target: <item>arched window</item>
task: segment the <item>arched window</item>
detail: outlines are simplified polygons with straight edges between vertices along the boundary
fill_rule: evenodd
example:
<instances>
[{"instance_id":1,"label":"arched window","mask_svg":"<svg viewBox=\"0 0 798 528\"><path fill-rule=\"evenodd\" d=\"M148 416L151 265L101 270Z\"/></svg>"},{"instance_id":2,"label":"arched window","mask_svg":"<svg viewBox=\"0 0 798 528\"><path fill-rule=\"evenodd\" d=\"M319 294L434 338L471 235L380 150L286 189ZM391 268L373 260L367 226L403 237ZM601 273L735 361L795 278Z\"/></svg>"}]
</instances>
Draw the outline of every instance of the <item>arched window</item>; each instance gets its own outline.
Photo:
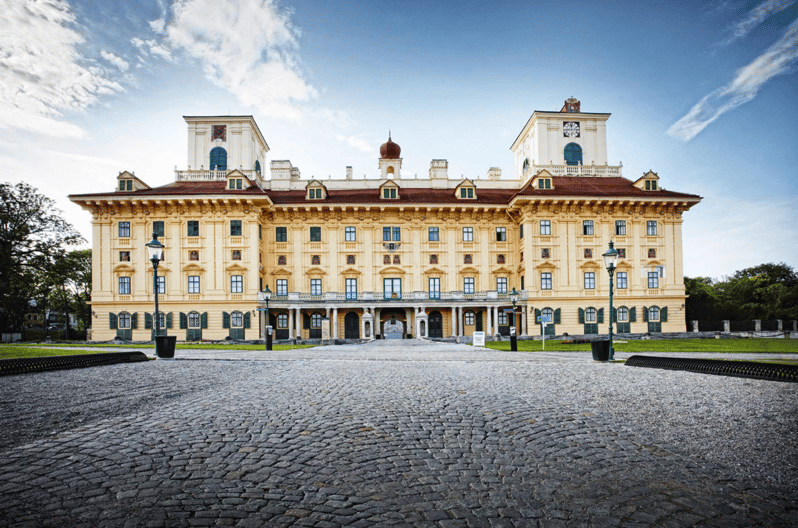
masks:
<instances>
[{"instance_id":1,"label":"arched window","mask_svg":"<svg viewBox=\"0 0 798 528\"><path fill-rule=\"evenodd\" d=\"M227 153L225 149L221 147L214 147L210 152L210 170L227 170Z\"/></svg>"},{"instance_id":2,"label":"arched window","mask_svg":"<svg viewBox=\"0 0 798 528\"><path fill-rule=\"evenodd\" d=\"M230 314L231 320L231 328L243 328L244 322L243 313L239 311L235 311Z\"/></svg>"},{"instance_id":3,"label":"arched window","mask_svg":"<svg viewBox=\"0 0 798 528\"><path fill-rule=\"evenodd\" d=\"M564 155L565 161L567 165L580 165L583 163L582 152L582 148L578 144L574 143L569 143L564 150Z\"/></svg>"},{"instance_id":4,"label":"arched window","mask_svg":"<svg viewBox=\"0 0 798 528\"><path fill-rule=\"evenodd\" d=\"M544 308L541 312L541 316L544 318L548 318L546 319L550 322L553 322L553 311L552 309L547 307L548 308Z\"/></svg>"},{"instance_id":5,"label":"arched window","mask_svg":"<svg viewBox=\"0 0 798 528\"><path fill-rule=\"evenodd\" d=\"M259 160L256 160L255 163L255 170L260 176L261 172L261 166Z\"/></svg>"},{"instance_id":6,"label":"arched window","mask_svg":"<svg viewBox=\"0 0 798 528\"><path fill-rule=\"evenodd\" d=\"M527 158L526 158L523 163L523 174L525 175L529 169L530 165L529 159Z\"/></svg>"},{"instance_id":7,"label":"arched window","mask_svg":"<svg viewBox=\"0 0 798 528\"><path fill-rule=\"evenodd\" d=\"M659 321L660 319L660 310L658 307L654 306L649 308L649 321Z\"/></svg>"}]
</instances>

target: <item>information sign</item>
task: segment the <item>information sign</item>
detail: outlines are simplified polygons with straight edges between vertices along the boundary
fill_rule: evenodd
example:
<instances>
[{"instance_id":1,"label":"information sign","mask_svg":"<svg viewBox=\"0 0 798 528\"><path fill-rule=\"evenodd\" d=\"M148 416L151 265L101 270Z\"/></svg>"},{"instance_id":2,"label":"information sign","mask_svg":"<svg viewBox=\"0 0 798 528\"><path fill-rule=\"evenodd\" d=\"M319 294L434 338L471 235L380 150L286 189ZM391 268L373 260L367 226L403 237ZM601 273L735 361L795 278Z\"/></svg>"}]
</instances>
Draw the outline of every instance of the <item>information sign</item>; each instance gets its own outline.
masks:
<instances>
[{"instance_id":1,"label":"information sign","mask_svg":"<svg viewBox=\"0 0 798 528\"><path fill-rule=\"evenodd\" d=\"M479 332L474 332L473 335L473 346L477 346L484 347L485 345L485 334L484 330Z\"/></svg>"}]
</instances>

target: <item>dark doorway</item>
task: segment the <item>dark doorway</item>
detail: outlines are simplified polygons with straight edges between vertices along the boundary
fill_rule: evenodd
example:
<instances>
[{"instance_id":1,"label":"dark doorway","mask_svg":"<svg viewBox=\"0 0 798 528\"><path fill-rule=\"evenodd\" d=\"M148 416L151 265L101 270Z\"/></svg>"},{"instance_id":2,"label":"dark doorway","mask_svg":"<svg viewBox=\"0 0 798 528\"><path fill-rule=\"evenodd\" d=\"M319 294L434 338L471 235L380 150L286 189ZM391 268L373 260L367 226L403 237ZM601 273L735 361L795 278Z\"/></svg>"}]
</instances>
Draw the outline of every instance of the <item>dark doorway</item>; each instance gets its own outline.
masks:
<instances>
[{"instance_id":1,"label":"dark doorway","mask_svg":"<svg viewBox=\"0 0 798 528\"><path fill-rule=\"evenodd\" d=\"M437 311L434 311L429 314L429 338L443 338L443 330L442 317L441 313Z\"/></svg>"},{"instance_id":2,"label":"dark doorway","mask_svg":"<svg viewBox=\"0 0 798 528\"><path fill-rule=\"evenodd\" d=\"M475 331L479 332L483 331L483 321L482 317L483 317L482 311L478 311L476 314L476 324Z\"/></svg>"},{"instance_id":3,"label":"dark doorway","mask_svg":"<svg viewBox=\"0 0 798 528\"><path fill-rule=\"evenodd\" d=\"M344 321L345 323L345 339L359 339L360 335L359 328L359 318L357 313L353 312L350 312L345 315Z\"/></svg>"}]
</instances>

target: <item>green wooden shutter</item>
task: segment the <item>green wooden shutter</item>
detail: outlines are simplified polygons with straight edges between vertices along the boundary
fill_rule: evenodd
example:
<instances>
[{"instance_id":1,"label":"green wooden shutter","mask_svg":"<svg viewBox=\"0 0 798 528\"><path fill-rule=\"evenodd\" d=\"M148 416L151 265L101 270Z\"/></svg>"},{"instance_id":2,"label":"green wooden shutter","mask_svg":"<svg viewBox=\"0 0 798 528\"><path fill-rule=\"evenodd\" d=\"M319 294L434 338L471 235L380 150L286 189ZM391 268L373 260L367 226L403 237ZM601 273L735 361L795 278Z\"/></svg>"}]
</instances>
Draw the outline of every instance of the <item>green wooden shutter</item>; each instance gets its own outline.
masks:
<instances>
[{"instance_id":1,"label":"green wooden shutter","mask_svg":"<svg viewBox=\"0 0 798 528\"><path fill-rule=\"evenodd\" d=\"M117 329L117 315L113 313L109 313L109 329Z\"/></svg>"},{"instance_id":2,"label":"green wooden shutter","mask_svg":"<svg viewBox=\"0 0 798 528\"><path fill-rule=\"evenodd\" d=\"M534 313L535 315L535 322L536 324L540 324L542 322L540 321L541 315L541 310L539 309L535 309Z\"/></svg>"},{"instance_id":3,"label":"green wooden shutter","mask_svg":"<svg viewBox=\"0 0 798 528\"><path fill-rule=\"evenodd\" d=\"M560 324L561 322L561 310L562 309L558 308L554 310L554 321L552 321L556 324Z\"/></svg>"},{"instance_id":4,"label":"green wooden shutter","mask_svg":"<svg viewBox=\"0 0 798 528\"><path fill-rule=\"evenodd\" d=\"M144 328L147 329L152 329L153 327L153 318L152 314L145 312L145 319Z\"/></svg>"},{"instance_id":5,"label":"green wooden shutter","mask_svg":"<svg viewBox=\"0 0 798 528\"><path fill-rule=\"evenodd\" d=\"M179 328L182 329L186 329L187 327L187 316L185 313L181 312L179 314Z\"/></svg>"},{"instance_id":6,"label":"green wooden shutter","mask_svg":"<svg viewBox=\"0 0 798 528\"><path fill-rule=\"evenodd\" d=\"M597 323L599 324L603 324L604 322L604 308L600 308L597 312Z\"/></svg>"},{"instance_id":7,"label":"green wooden shutter","mask_svg":"<svg viewBox=\"0 0 798 528\"><path fill-rule=\"evenodd\" d=\"M167 329L171 329L173 325L172 314L172 312L170 312L166 314L166 327Z\"/></svg>"},{"instance_id":8,"label":"green wooden shutter","mask_svg":"<svg viewBox=\"0 0 798 528\"><path fill-rule=\"evenodd\" d=\"M643 309L643 320L644 322L648 322L649 320L648 311L648 307L644 306Z\"/></svg>"},{"instance_id":9,"label":"green wooden shutter","mask_svg":"<svg viewBox=\"0 0 798 528\"><path fill-rule=\"evenodd\" d=\"M629 311L629 322L636 322L636 307L632 307Z\"/></svg>"},{"instance_id":10,"label":"green wooden shutter","mask_svg":"<svg viewBox=\"0 0 798 528\"><path fill-rule=\"evenodd\" d=\"M617 308L615 308L613 307L611 315L611 321L612 323L616 323L618 322L617 317Z\"/></svg>"},{"instance_id":11,"label":"green wooden shutter","mask_svg":"<svg viewBox=\"0 0 798 528\"><path fill-rule=\"evenodd\" d=\"M245 330L250 328L251 320L251 314L249 311L245 311L243 315L243 322Z\"/></svg>"},{"instance_id":12,"label":"green wooden shutter","mask_svg":"<svg viewBox=\"0 0 798 528\"><path fill-rule=\"evenodd\" d=\"M201 328L203 329L207 329L208 327L208 316L207 312L205 312L201 314Z\"/></svg>"},{"instance_id":13,"label":"green wooden shutter","mask_svg":"<svg viewBox=\"0 0 798 528\"><path fill-rule=\"evenodd\" d=\"M223 312L223 319L222 324L223 328L230 328L230 314L226 312Z\"/></svg>"},{"instance_id":14,"label":"green wooden shutter","mask_svg":"<svg viewBox=\"0 0 798 528\"><path fill-rule=\"evenodd\" d=\"M585 313L583 309L579 307L578 312L578 316L579 322L580 324L584 324L585 320Z\"/></svg>"},{"instance_id":15,"label":"green wooden shutter","mask_svg":"<svg viewBox=\"0 0 798 528\"><path fill-rule=\"evenodd\" d=\"M133 330L137 329L137 312L135 312L131 314L131 329L133 329Z\"/></svg>"},{"instance_id":16,"label":"green wooden shutter","mask_svg":"<svg viewBox=\"0 0 798 528\"><path fill-rule=\"evenodd\" d=\"M660 321L663 322L667 322L668 314L668 309L667 307L663 307L660 311Z\"/></svg>"}]
</instances>

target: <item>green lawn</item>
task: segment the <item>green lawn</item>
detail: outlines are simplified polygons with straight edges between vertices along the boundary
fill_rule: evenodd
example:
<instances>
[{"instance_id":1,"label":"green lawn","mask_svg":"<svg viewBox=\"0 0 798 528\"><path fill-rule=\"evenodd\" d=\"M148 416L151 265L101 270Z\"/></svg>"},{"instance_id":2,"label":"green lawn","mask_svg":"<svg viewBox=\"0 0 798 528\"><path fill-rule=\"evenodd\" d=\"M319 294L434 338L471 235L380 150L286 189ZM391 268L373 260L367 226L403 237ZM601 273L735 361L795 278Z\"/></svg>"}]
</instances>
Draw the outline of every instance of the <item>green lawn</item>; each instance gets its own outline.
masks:
<instances>
[{"instance_id":1,"label":"green lawn","mask_svg":"<svg viewBox=\"0 0 798 528\"><path fill-rule=\"evenodd\" d=\"M765 353L798 354L798 340L792 339L681 339L677 340L638 340L623 342L614 342L614 350L620 352L640 353L651 352L691 352L726 353ZM563 343L547 340L545 344L545 351L577 351L581 352L590 351L591 347L589 343L581 344ZM536 341L518 340L518 351L542 351L543 341ZM486 342L486 347L498 350L510 350L510 341L494 342Z\"/></svg>"},{"instance_id":2,"label":"green lawn","mask_svg":"<svg viewBox=\"0 0 798 528\"><path fill-rule=\"evenodd\" d=\"M102 353L102 350L78 350L74 347L90 347L95 348L102 347L125 348L147 351L154 349L154 344L144 345L96 345L74 344L50 344L34 345L26 344L20 345L15 344L11 345L0 345L0 359L5 359L27 357L37 357ZM264 345L228 344L177 344L175 349L204 349L227 350L264 350ZM303 348L310 348L316 345L274 345L273 350L283 350Z\"/></svg>"}]
</instances>

